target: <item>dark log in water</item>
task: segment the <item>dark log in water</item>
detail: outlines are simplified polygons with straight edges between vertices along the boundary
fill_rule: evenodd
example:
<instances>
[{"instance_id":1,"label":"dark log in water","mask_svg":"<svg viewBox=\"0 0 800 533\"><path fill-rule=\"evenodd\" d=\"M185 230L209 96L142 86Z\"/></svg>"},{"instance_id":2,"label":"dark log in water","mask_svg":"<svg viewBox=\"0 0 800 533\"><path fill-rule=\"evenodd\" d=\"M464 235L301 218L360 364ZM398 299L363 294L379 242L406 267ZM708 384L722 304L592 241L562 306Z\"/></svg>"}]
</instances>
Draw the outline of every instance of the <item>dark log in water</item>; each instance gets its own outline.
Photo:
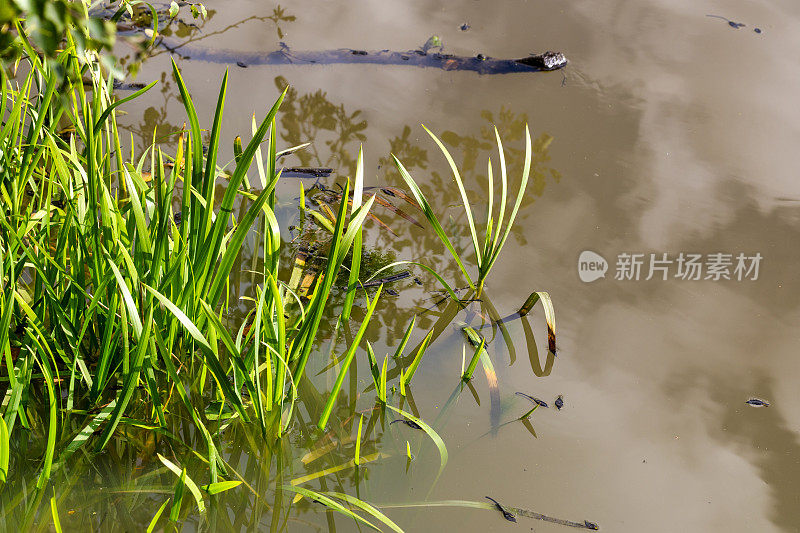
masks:
<instances>
[{"instance_id":1,"label":"dark log in water","mask_svg":"<svg viewBox=\"0 0 800 533\"><path fill-rule=\"evenodd\" d=\"M220 49L210 49L177 43L163 38L158 44L173 54L187 59L226 64L243 68L260 65L312 65L357 64L401 65L448 70L476 71L480 74L506 74L556 70L565 67L568 61L563 54L558 52L547 52L518 59L498 59L484 56L468 57L437 53L425 53L420 50L401 52L387 50L371 51L348 49L321 51L294 51L285 46L280 50L269 52L249 52Z\"/></svg>"}]
</instances>

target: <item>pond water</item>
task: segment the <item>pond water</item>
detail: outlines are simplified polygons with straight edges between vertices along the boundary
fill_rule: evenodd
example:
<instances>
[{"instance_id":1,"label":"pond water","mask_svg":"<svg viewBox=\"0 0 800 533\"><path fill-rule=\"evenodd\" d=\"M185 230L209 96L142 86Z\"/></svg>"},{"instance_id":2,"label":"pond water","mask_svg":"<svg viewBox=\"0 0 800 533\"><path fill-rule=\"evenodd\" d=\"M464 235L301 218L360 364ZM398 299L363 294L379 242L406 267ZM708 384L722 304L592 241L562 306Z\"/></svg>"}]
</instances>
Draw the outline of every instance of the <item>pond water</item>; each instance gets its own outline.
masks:
<instances>
[{"instance_id":1,"label":"pond water","mask_svg":"<svg viewBox=\"0 0 800 533\"><path fill-rule=\"evenodd\" d=\"M224 68L231 72L222 138L248 137L253 112L260 120L286 83L292 88L279 116L280 149L313 140L313 147L285 159L286 166L332 167L333 174L319 182L329 187L352 175L359 143L364 145L367 186L405 187L388 159L393 151L427 192L461 248L470 242L458 191L443 157L419 123L443 137L461 168L476 210L482 212L487 156L497 159L490 124L496 124L505 142L515 192L522 163L524 122L530 125L536 148L533 179L512 235L489 278L485 294L501 317L515 312L532 291L549 291L556 310L558 357L549 356L542 307L537 305L527 318L506 323L513 352L498 332L488 348L497 373L499 397L493 400L480 367L470 389L458 390L463 341L458 322L481 326L488 315L485 301L460 312L427 351L412 386L413 409L441 434L450 456L438 481L439 452L420 431L373 417L374 393L364 351L337 407L337 434L354 436L352 412L363 411L374 426L364 452L385 455L357 471L346 469L307 483L310 488L347 492L379 506L406 531L566 531L572 528L519 516L515 527L497 512L455 507L390 507L413 502L494 498L504 504L578 522L588 519L607 531L796 531L800 526L800 399L797 394L800 191L796 148L800 142L800 64L791 52L798 50L800 8L793 2L594 1L424 2L296 2L280 6L252 0L205 1L211 15L199 30L185 27L170 38L191 40L194 47L248 51L301 50L410 50L439 35L448 54L513 58L547 50L563 51L571 62L564 71L499 75L382 65L239 66L176 57L204 124L209 126ZM277 470L288 480L349 461L354 451L345 438L322 457L304 456L325 444L302 428L315 423L313 406L301 405L297 427L280 453L253 460L244 430L231 431L222 449L254 490L221 499L229 529L356 530L356 522L304 500L278 519L271 514ZM436 319L435 281L417 271L422 287L409 278L391 285L400 295L384 296L368 336L379 359L395 350L412 315L420 315L409 346L416 346ZM373 212L397 234L370 222L365 239L370 250L427 263L456 285L463 284L454 263L429 228L422 229L378 206ZM112 494L93 500L120 528L148 522L172 486L126 494L141 465L121 458L70 501L75 508L101 482ZM165 51L144 63L137 81L162 78L165 83L127 107L125 121L143 146L156 124L163 131L181 126L184 116ZM730 280L677 278L679 254L702 254L705 279L713 253L731 254ZM344 351L345 338L324 344L309 364L310 388L301 398L326 393L336 376L327 355ZM295 197L316 180L287 176L279 190L279 219L285 236L298 216ZM577 259L587 249L608 261L605 278L582 282ZM644 254L639 279L616 279L621 254ZM759 272L737 281L736 258L760 255ZM531 407L518 390L548 402L525 423L513 420ZM648 280L652 254L671 263ZM243 271L236 294L249 294L248 275ZM759 410L744 403L753 396L772 404ZM738 30L713 14L747 24ZM406 440L416 457L406 465ZM357 300L359 320L366 306ZM564 408L552 405L563 394Z\"/></svg>"}]
</instances>

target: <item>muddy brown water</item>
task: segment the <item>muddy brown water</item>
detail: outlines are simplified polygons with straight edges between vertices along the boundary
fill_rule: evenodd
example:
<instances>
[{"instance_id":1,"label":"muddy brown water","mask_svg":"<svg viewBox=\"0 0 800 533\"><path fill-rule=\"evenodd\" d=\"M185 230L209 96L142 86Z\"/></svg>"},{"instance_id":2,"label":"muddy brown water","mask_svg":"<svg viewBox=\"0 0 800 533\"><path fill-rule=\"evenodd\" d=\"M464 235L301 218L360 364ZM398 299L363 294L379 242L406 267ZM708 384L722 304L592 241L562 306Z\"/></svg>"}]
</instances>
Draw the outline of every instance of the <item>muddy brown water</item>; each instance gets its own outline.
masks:
<instances>
[{"instance_id":1,"label":"muddy brown water","mask_svg":"<svg viewBox=\"0 0 800 533\"><path fill-rule=\"evenodd\" d=\"M513 185L519 178L522 125L527 119L538 147L530 190L515 229L488 281L487 292L501 316L514 312L533 289L550 291L556 310L559 352L551 367L546 367L547 343L540 306L530 316L539 352L531 355L520 320L509 323L515 361L499 336L488 347L499 378L501 423L530 409L519 390L551 403L531 416L529 428L517 421L490 432L490 395L481 370L437 425L451 455L444 473L431 490L439 455L404 424L387 425L376 450L403 454L406 439L421 452L408 471L400 460L378 461L369 467L370 479L339 478L341 488L376 504L437 500L483 500L486 494L505 504L571 520L598 522L604 531L797 531L800 527L800 400L797 395L798 359L800 200L797 148L800 144L800 64L797 60L799 9L793 2L600 1L452 1L445 7L433 2L291 2L280 15L270 3L239 0L206 3L212 15L199 32L185 29L177 35L209 48L272 51L283 41L295 49L412 49L437 33L451 54L517 57L550 49L565 52L571 63L563 72L485 76L465 72L372 65L230 67L223 139L250 132L251 114L262 116L287 82L294 90L279 116L282 147L313 139L314 148L286 160L286 166L324 166L336 169L326 185L351 173L360 141L365 145L367 185L402 185L387 158L392 149L428 191L462 246L470 245L458 194L441 154L419 125L422 121L450 144L480 211L487 156L493 156L489 124L497 124L508 148ZM617 258L620 253L669 254L673 260L681 253L762 254L758 280L676 280L674 263L667 279L615 280ZM434 422L459 381L463 337L452 326L431 346L413 382L413 399L423 419ZM496 512L456 508L385 509L407 531L568 531L564 527L520 517L514 526ZM431 234L376 208L398 237L370 225L369 246L407 260L424 260L458 285L456 268ZM417 305L430 305L431 279L422 287L398 282L399 297L385 297L370 335L379 358L394 349ZM130 128L149 137L153 125L177 127L185 119L168 75L164 86L127 108ZM225 65L179 59L203 124L209 125ZM288 530L356 530L352 520L327 515L321 506L294 509ZM610 262L606 277L586 284L578 276L578 258L583 250L593 250ZM299 181L308 187L313 181L287 177L280 192L282 230L292 224ZM138 80L147 81L170 71L167 52L145 62ZM358 393L370 385L365 353L359 354ZM475 306L455 320L481 325ZM336 377L330 372L313 378L323 392ZM754 409L744 403L753 396L770 401L769 408ZM373 406L373 391L360 395L359 410ZM747 24L737 30L709 13ZM319 374L327 362L311 362L309 375ZM559 412L551 404L560 393L566 405ZM263 508L260 530L269 528L269 513ZM412 346L425 334L417 327Z\"/></svg>"}]
</instances>

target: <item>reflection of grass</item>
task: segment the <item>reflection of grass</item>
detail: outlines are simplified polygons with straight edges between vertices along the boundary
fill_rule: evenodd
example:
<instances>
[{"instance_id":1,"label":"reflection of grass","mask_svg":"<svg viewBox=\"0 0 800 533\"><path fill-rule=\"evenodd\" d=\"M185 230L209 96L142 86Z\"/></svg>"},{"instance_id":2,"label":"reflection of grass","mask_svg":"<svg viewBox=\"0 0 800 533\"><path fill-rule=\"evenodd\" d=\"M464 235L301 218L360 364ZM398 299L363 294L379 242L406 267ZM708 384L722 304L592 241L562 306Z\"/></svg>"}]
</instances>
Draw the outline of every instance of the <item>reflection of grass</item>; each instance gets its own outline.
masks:
<instances>
[{"instance_id":1,"label":"reflection of grass","mask_svg":"<svg viewBox=\"0 0 800 533\"><path fill-rule=\"evenodd\" d=\"M283 39L284 35L281 25L282 22L293 22L297 19L294 15L290 15L286 14L285 10L279 3L273 10L273 14L267 18L270 20L272 20L275 25L277 33L279 39Z\"/></svg>"},{"instance_id":2,"label":"reflection of grass","mask_svg":"<svg viewBox=\"0 0 800 533\"><path fill-rule=\"evenodd\" d=\"M331 102L324 91L320 90L313 93L301 94L290 87L281 111L282 139L291 145L297 145L312 139L316 141L308 151L302 151L295 154L299 159L302 166L329 166L335 161L340 166L339 171L342 175L351 174L355 171L355 161L351 155L356 142L364 142L366 138L364 131L367 127L367 122L361 118L361 111L347 112L343 104L337 105ZM280 76L275 79L275 86L281 88L288 86L286 79ZM324 138L328 156L318 148Z\"/></svg>"}]
</instances>

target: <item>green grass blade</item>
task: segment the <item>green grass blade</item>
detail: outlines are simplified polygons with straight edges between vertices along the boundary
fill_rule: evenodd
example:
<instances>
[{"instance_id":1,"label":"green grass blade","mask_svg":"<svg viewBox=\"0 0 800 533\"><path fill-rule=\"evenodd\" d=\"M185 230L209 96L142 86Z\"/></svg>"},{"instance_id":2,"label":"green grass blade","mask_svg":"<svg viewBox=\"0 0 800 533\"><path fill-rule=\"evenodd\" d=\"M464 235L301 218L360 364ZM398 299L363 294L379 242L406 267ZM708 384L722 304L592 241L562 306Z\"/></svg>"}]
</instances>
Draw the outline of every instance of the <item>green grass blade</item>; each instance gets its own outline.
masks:
<instances>
[{"instance_id":1,"label":"green grass blade","mask_svg":"<svg viewBox=\"0 0 800 533\"><path fill-rule=\"evenodd\" d=\"M282 363L286 353L286 326L285 322L283 298L275 279L270 273L267 273L267 286L271 293L278 338L277 354ZM285 383L286 369L285 364L277 364L274 401L280 410L283 400Z\"/></svg>"},{"instance_id":2,"label":"green grass blade","mask_svg":"<svg viewBox=\"0 0 800 533\"><path fill-rule=\"evenodd\" d=\"M204 274L208 280L206 287L210 284L210 270L217 257L233 208L234 203L238 194L238 188L250 166L256 150L263 139L286 93L285 90L272 107L256 133L246 147L230 179L219 208L219 212L213 225L212 230L203 247L204 252L196 266L195 270ZM210 305L216 305L217 301L210 301Z\"/></svg>"},{"instance_id":3,"label":"green grass blade","mask_svg":"<svg viewBox=\"0 0 800 533\"><path fill-rule=\"evenodd\" d=\"M402 357L402 353L410 338L417 317L415 314L408 326L400 343L397 348L393 357L395 359Z\"/></svg>"},{"instance_id":4,"label":"green grass blade","mask_svg":"<svg viewBox=\"0 0 800 533\"><path fill-rule=\"evenodd\" d=\"M398 408L388 405L386 406L388 407L402 416L418 424L432 440L438 449L440 456L440 467L437 475L437 479L440 476L446 465L448 460L448 453L444 442L441 438L430 426L420 419Z\"/></svg>"},{"instance_id":5,"label":"green grass blade","mask_svg":"<svg viewBox=\"0 0 800 533\"><path fill-rule=\"evenodd\" d=\"M263 403L264 395L261 388L260 365L259 353L262 342L261 339L261 325L263 316L266 291L261 289L257 305L253 327L255 340L253 346L253 365L255 377L256 393L255 401L257 417L261 424L263 433L266 434L266 423L264 417L265 408ZM271 369L269 366L270 357L267 353L267 372L268 379L271 388ZM268 390L266 396L269 402L267 410L271 409L272 391Z\"/></svg>"},{"instance_id":6,"label":"green grass blade","mask_svg":"<svg viewBox=\"0 0 800 533\"><path fill-rule=\"evenodd\" d=\"M505 214L507 199L507 175L506 162L502 142L497 129L495 125L494 131L499 154L501 185L500 209L498 214L496 232L494 239L494 242L499 242L500 238L500 233L503 225Z\"/></svg>"},{"instance_id":7,"label":"green grass blade","mask_svg":"<svg viewBox=\"0 0 800 533\"><path fill-rule=\"evenodd\" d=\"M255 156L254 157L262 189L266 188L268 183L272 178L272 174L268 175L264 167L261 146L259 145L255 152ZM251 120L251 133L252 135L256 134L258 127L255 114L253 114ZM272 130L270 133L270 142L272 142ZM243 150L241 148L241 141L240 144L240 154Z\"/></svg>"},{"instance_id":8,"label":"green grass blade","mask_svg":"<svg viewBox=\"0 0 800 533\"><path fill-rule=\"evenodd\" d=\"M362 414L359 419L358 431L356 439L354 462L356 466L360 466L360 456L361 440L363 420L364 418Z\"/></svg>"},{"instance_id":9,"label":"green grass blade","mask_svg":"<svg viewBox=\"0 0 800 533\"><path fill-rule=\"evenodd\" d=\"M436 234L449 252L456 261L470 288L475 289L475 285L469 275L460 257L445 232L434 213L429 203L420 189L403 165L393 154L392 156L395 164L401 176L408 186L430 224L432 225Z\"/></svg>"},{"instance_id":10,"label":"green grass blade","mask_svg":"<svg viewBox=\"0 0 800 533\"><path fill-rule=\"evenodd\" d=\"M206 316L214 328L215 332L231 355L236 358L241 357L240 352L234 341L230 335L229 331L225 328L217 315L214 311L206 302L201 300L200 302L202 309L206 314Z\"/></svg>"},{"instance_id":11,"label":"green grass blade","mask_svg":"<svg viewBox=\"0 0 800 533\"><path fill-rule=\"evenodd\" d=\"M0 483L4 483L6 481L8 472L10 455L10 437L7 426L3 417L0 415Z\"/></svg>"},{"instance_id":12,"label":"green grass blade","mask_svg":"<svg viewBox=\"0 0 800 533\"><path fill-rule=\"evenodd\" d=\"M106 258L114 274L128 314L134 329L135 338L139 339L142 334L142 323L130 291L122 276L120 271L116 265L106 253Z\"/></svg>"},{"instance_id":13,"label":"green grass blade","mask_svg":"<svg viewBox=\"0 0 800 533\"><path fill-rule=\"evenodd\" d=\"M210 484L200 487L209 494L212 495L218 494L237 487L242 484L242 481L237 481L234 480L230 481L224 481Z\"/></svg>"},{"instance_id":14,"label":"green grass blade","mask_svg":"<svg viewBox=\"0 0 800 533\"><path fill-rule=\"evenodd\" d=\"M369 307L360 327L343 359L342 366L338 377L329 396L317 425L318 428L324 430L326 426L337 397L350 365L362 338L365 333L374 310L377 304L384 285L380 285Z\"/></svg>"},{"instance_id":15,"label":"green grass blade","mask_svg":"<svg viewBox=\"0 0 800 533\"><path fill-rule=\"evenodd\" d=\"M85 443L109 416L116 407L116 400L112 400L109 404L102 408L100 412L93 416L90 420L73 439L61 452L56 463L58 466L63 465L70 456L84 445Z\"/></svg>"},{"instance_id":16,"label":"green grass blade","mask_svg":"<svg viewBox=\"0 0 800 533\"><path fill-rule=\"evenodd\" d=\"M221 128L221 123L226 95L228 79L228 69L226 68L221 85L220 89L208 146L206 165L204 174L205 196L207 202L213 203L213 190L215 182L216 165L219 148L219 140Z\"/></svg>"},{"instance_id":17,"label":"green grass blade","mask_svg":"<svg viewBox=\"0 0 800 533\"><path fill-rule=\"evenodd\" d=\"M289 360L293 360L297 350L302 349L299 360L294 372L294 381L297 383L302 375L316 335L325 305L333 283L339 271L345 256L355 237L357 231L363 223L374 201L374 196L369 198L351 217L344 235L339 240L338 236L344 223L344 216L349 188L349 183L345 185L337 218L336 236L329 252L321 291L315 291L315 297L310 310L311 316L297 338L305 338L303 343L296 343L292 350Z\"/></svg>"},{"instance_id":18,"label":"green grass blade","mask_svg":"<svg viewBox=\"0 0 800 533\"><path fill-rule=\"evenodd\" d=\"M312 216L316 222L320 224L321 227L329 232L329 233L334 234L334 227L328 219L320 213L314 210L310 209L304 209L306 213Z\"/></svg>"},{"instance_id":19,"label":"green grass blade","mask_svg":"<svg viewBox=\"0 0 800 533\"><path fill-rule=\"evenodd\" d=\"M169 517L170 521L177 522L180 517L180 509L182 504L185 485L186 477L186 472L183 468L175 487L172 506Z\"/></svg>"},{"instance_id":20,"label":"green grass blade","mask_svg":"<svg viewBox=\"0 0 800 533\"><path fill-rule=\"evenodd\" d=\"M329 491L323 494L341 499L351 505L359 508L366 512L389 527L394 531L398 533L404 533L402 529L394 522L376 508L368 503L352 496L342 493Z\"/></svg>"},{"instance_id":21,"label":"green grass blade","mask_svg":"<svg viewBox=\"0 0 800 533\"><path fill-rule=\"evenodd\" d=\"M479 270L485 259L482 254L482 249L478 243L477 233L469 200L464 187L462 179L455 163L450 153L441 141L426 126L421 125L438 146L444 155L452 171L454 179L458 187L462 200L467 218Z\"/></svg>"},{"instance_id":22,"label":"green grass blade","mask_svg":"<svg viewBox=\"0 0 800 533\"><path fill-rule=\"evenodd\" d=\"M403 373L402 380L406 388L408 386L415 373L430 342L434 332L432 329L426 336L420 345L412 362L409 366Z\"/></svg>"},{"instance_id":23,"label":"green grass blade","mask_svg":"<svg viewBox=\"0 0 800 533\"><path fill-rule=\"evenodd\" d=\"M347 292L342 313L342 320L349 320L356 292L358 288L362 250L363 229L359 228L356 234L352 251L352 259ZM364 174L363 163L363 146L360 146L357 158L353 195L351 215L362 203Z\"/></svg>"},{"instance_id":24,"label":"green grass blade","mask_svg":"<svg viewBox=\"0 0 800 533\"><path fill-rule=\"evenodd\" d=\"M53 377L46 356L40 360L40 366L44 375L44 378L47 389L49 402L49 421L48 434L43 467L36 485L38 489L42 489L46 484L49 479L55 450L57 427L58 411L55 393L53 383Z\"/></svg>"},{"instance_id":25,"label":"green grass blade","mask_svg":"<svg viewBox=\"0 0 800 533\"><path fill-rule=\"evenodd\" d=\"M384 360L380 376L380 382L378 390L378 395L381 402L385 404L387 400L387 379L388 357L388 353L384 359Z\"/></svg>"},{"instance_id":26,"label":"green grass blade","mask_svg":"<svg viewBox=\"0 0 800 533\"><path fill-rule=\"evenodd\" d=\"M376 392L379 391L380 372L375 355L370 342L367 340L367 347L368 359L371 373L376 390Z\"/></svg>"},{"instance_id":27,"label":"green grass blade","mask_svg":"<svg viewBox=\"0 0 800 533\"><path fill-rule=\"evenodd\" d=\"M526 123L525 134L526 152L522 178L516 200L502 237L499 241L495 243L489 262L485 267L485 272L488 273L498 256L509 235L512 226L516 218L525 193L529 177L531 164L532 150L529 129ZM502 225L502 218L499 218L497 227L498 233Z\"/></svg>"},{"instance_id":28,"label":"green grass blade","mask_svg":"<svg viewBox=\"0 0 800 533\"><path fill-rule=\"evenodd\" d=\"M54 529L56 533L62 533L62 529L57 508L56 496L52 496L50 500L51 514L52 516Z\"/></svg>"},{"instance_id":29,"label":"green grass blade","mask_svg":"<svg viewBox=\"0 0 800 533\"><path fill-rule=\"evenodd\" d=\"M494 185L493 168L491 158L489 156L487 164L487 190L488 196L486 220L486 228L484 244L484 257L488 258L491 252L492 246L493 213L494 191Z\"/></svg>"},{"instance_id":30,"label":"green grass blade","mask_svg":"<svg viewBox=\"0 0 800 533\"><path fill-rule=\"evenodd\" d=\"M250 207L235 229L232 236L220 261L208 294L208 298L212 305L218 301L226 282L228 282L231 271L244 241L259 213L263 212L269 223L269 227L273 233L275 242L280 242L280 232L277 220L273 212L266 203L273 188L263 190Z\"/></svg>"},{"instance_id":31,"label":"green grass blade","mask_svg":"<svg viewBox=\"0 0 800 533\"><path fill-rule=\"evenodd\" d=\"M197 505L198 509L201 514L205 512L205 507L202 494L194 481L186 473L185 467L182 469L160 454L156 455L162 463L180 478L183 478L183 481L192 494Z\"/></svg>"},{"instance_id":32,"label":"green grass blade","mask_svg":"<svg viewBox=\"0 0 800 533\"><path fill-rule=\"evenodd\" d=\"M480 358L481 354L484 349L485 342L485 338L481 337L478 345L474 352L468 367L466 371L462 375L462 380L467 381L471 380L475 369Z\"/></svg>"},{"instance_id":33,"label":"green grass blade","mask_svg":"<svg viewBox=\"0 0 800 533\"><path fill-rule=\"evenodd\" d=\"M117 404L108 422L101 435L95 451L99 452L109 441L120 421L134 393L139 377L149 340L152 328L152 322L153 306L148 309L147 319L145 323L146 327L138 339L133 367L131 368L126 377L123 387L116 400Z\"/></svg>"},{"instance_id":34,"label":"green grass blade","mask_svg":"<svg viewBox=\"0 0 800 533\"><path fill-rule=\"evenodd\" d=\"M193 165L193 172L198 174L202 171L201 167L202 161L202 140L200 126L195 107L190 94L177 65L174 59L171 59L173 71L190 124L191 137L193 142L192 152L191 156ZM189 175L190 180L189 184L196 188L199 184Z\"/></svg>"},{"instance_id":35,"label":"green grass blade","mask_svg":"<svg viewBox=\"0 0 800 533\"><path fill-rule=\"evenodd\" d=\"M143 251L148 254L152 253L152 244L150 240L150 233L136 186L130 174L131 171L136 172L134 168L128 163L124 169L124 174L128 189L128 193L131 199L130 204L133 212L139 240L142 243ZM129 269L129 272L134 272L134 269Z\"/></svg>"},{"instance_id":36,"label":"green grass blade","mask_svg":"<svg viewBox=\"0 0 800 533\"><path fill-rule=\"evenodd\" d=\"M129 96L111 103L104 111L97 120L94 125L94 133L97 135L105 121L115 108L137 98L151 89L159 81L157 80L150 83L141 89L137 90Z\"/></svg>"},{"instance_id":37,"label":"green grass blade","mask_svg":"<svg viewBox=\"0 0 800 533\"><path fill-rule=\"evenodd\" d=\"M164 305L178 320L183 327L200 347L205 356L204 360L208 365L217 382L224 394L226 400L228 401L236 408L243 420L248 421L249 419L240 398L234 391L217 357L216 349L212 348L206 339L193 322L172 302L162 294L148 285L144 284L144 287Z\"/></svg>"},{"instance_id":38,"label":"green grass blade","mask_svg":"<svg viewBox=\"0 0 800 533\"><path fill-rule=\"evenodd\" d=\"M149 524L146 530L146 533L152 533L156 526L159 519L163 513L163 512L169 503L171 501L168 499L163 503L154 515Z\"/></svg>"},{"instance_id":39,"label":"green grass blade","mask_svg":"<svg viewBox=\"0 0 800 533\"><path fill-rule=\"evenodd\" d=\"M347 509L337 502L329 497L309 489L284 484L283 489L298 493L310 499L323 504L327 507L343 514L368 526L377 531L381 531L378 527L373 524L359 515Z\"/></svg>"}]
</instances>

